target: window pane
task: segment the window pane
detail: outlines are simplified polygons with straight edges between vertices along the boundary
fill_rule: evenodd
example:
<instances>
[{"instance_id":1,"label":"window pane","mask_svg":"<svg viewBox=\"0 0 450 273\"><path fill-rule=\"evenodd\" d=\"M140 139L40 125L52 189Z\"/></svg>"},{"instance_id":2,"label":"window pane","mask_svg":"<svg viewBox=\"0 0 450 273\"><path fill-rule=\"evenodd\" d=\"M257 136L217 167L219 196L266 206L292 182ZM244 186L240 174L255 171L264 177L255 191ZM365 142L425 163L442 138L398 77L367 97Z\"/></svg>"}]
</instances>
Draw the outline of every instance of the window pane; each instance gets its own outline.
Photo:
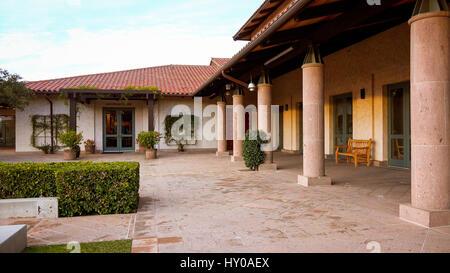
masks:
<instances>
[{"instance_id":1,"label":"window pane","mask_svg":"<svg viewBox=\"0 0 450 273\"><path fill-rule=\"evenodd\" d=\"M106 134L108 135L112 135L117 134L117 122L116 111L106 111Z\"/></svg>"},{"instance_id":2,"label":"window pane","mask_svg":"<svg viewBox=\"0 0 450 273\"><path fill-rule=\"evenodd\" d=\"M122 125L121 123L122 129L121 128L122 134L128 135L132 134L133 122L132 117L133 119L132 111L128 110L124 111L123 110L121 114L122 118Z\"/></svg>"},{"instance_id":3,"label":"window pane","mask_svg":"<svg viewBox=\"0 0 450 273\"><path fill-rule=\"evenodd\" d=\"M403 112L404 114L403 93L403 89L397 89L391 91L391 107L392 107L391 111L392 115L391 118L392 130L392 134L397 135L401 135L404 133Z\"/></svg>"},{"instance_id":4,"label":"window pane","mask_svg":"<svg viewBox=\"0 0 450 273\"><path fill-rule=\"evenodd\" d=\"M106 147L109 148L117 148L117 137L106 137Z\"/></svg>"},{"instance_id":5,"label":"window pane","mask_svg":"<svg viewBox=\"0 0 450 273\"><path fill-rule=\"evenodd\" d=\"M132 148L133 146L133 138L131 137L122 137L122 148Z\"/></svg>"},{"instance_id":6,"label":"window pane","mask_svg":"<svg viewBox=\"0 0 450 273\"><path fill-rule=\"evenodd\" d=\"M391 155L391 159L399 160L403 160L404 158L405 147L404 146L404 141L403 139L395 138L397 139L392 139L391 148L392 146Z\"/></svg>"}]
</instances>

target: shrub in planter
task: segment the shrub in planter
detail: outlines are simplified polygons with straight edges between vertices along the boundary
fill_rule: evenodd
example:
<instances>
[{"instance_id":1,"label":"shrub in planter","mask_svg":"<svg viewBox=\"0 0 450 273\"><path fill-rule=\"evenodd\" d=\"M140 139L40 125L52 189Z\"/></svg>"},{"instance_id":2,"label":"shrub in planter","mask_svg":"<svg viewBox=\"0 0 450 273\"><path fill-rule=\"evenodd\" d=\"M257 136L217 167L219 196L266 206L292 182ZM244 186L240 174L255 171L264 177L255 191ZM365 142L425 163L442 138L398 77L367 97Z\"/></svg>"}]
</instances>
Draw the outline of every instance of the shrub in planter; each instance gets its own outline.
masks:
<instances>
[{"instance_id":1,"label":"shrub in planter","mask_svg":"<svg viewBox=\"0 0 450 273\"><path fill-rule=\"evenodd\" d=\"M64 144L68 149L64 151L64 158L67 160L72 160L79 157L80 153L80 148L79 146L83 138L82 134L80 133L77 134L74 130L69 130L59 136L60 142Z\"/></svg>"},{"instance_id":2,"label":"shrub in planter","mask_svg":"<svg viewBox=\"0 0 450 273\"><path fill-rule=\"evenodd\" d=\"M51 197L56 197L56 188L55 171L69 163L19 163L13 164L0 162L0 199L26 198Z\"/></svg>"},{"instance_id":3,"label":"shrub in planter","mask_svg":"<svg viewBox=\"0 0 450 273\"><path fill-rule=\"evenodd\" d=\"M138 143L142 145L146 148L146 159L155 159L156 157L156 149L153 147L156 145L160 142L161 138L160 133L155 131L147 132L142 131L138 135Z\"/></svg>"},{"instance_id":4,"label":"shrub in planter","mask_svg":"<svg viewBox=\"0 0 450 273\"><path fill-rule=\"evenodd\" d=\"M243 157L246 167L250 168L253 172L254 171L258 170L259 165L263 164L265 159L265 153L261 150L261 145L268 142L262 139L265 139L265 134L261 131L248 131L245 136L243 143Z\"/></svg>"},{"instance_id":5,"label":"shrub in planter","mask_svg":"<svg viewBox=\"0 0 450 273\"><path fill-rule=\"evenodd\" d=\"M136 212L139 200L139 164L135 162L124 162L94 163L88 162L77 164L69 165L65 168L55 171L56 178L57 196L59 197L60 215L69 217L74 216L101 214L115 214Z\"/></svg>"},{"instance_id":6,"label":"shrub in planter","mask_svg":"<svg viewBox=\"0 0 450 273\"><path fill-rule=\"evenodd\" d=\"M85 148L86 153L95 154L95 141L90 139L88 139L84 142Z\"/></svg>"}]
</instances>

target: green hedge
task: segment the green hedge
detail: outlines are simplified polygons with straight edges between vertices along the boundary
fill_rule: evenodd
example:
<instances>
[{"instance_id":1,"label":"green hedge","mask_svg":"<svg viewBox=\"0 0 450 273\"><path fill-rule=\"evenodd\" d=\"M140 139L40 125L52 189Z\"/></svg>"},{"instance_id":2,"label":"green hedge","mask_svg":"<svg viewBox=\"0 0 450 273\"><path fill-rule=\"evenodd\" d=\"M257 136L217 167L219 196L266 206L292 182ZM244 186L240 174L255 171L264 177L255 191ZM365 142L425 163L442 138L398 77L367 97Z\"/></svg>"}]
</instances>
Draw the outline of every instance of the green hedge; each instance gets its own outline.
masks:
<instances>
[{"instance_id":1,"label":"green hedge","mask_svg":"<svg viewBox=\"0 0 450 273\"><path fill-rule=\"evenodd\" d=\"M81 162L73 163L20 163L14 164L0 163L0 199L47 197L59 197L59 216L65 217L86 215L130 213L137 210L139 199L139 162L115 162L103 163Z\"/></svg>"}]
</instances>

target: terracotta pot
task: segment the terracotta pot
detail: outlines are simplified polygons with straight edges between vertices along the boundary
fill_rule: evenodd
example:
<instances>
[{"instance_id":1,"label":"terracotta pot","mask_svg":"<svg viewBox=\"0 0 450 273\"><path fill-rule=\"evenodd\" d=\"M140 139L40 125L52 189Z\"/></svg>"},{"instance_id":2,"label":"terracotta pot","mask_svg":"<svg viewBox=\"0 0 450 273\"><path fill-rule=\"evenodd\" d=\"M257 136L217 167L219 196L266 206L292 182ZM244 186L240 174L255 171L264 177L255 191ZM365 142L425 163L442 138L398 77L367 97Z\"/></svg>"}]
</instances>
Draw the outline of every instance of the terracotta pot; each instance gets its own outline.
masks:
<instances>
[{"instance_id":1,"label":"terracotta pot","mask_svg":"<svg viewBox=\"0 0 450 273\"><path fill-rule=\"evenodd\" d=\"M64 150L64 160L75 160L76 158L76 150Z\"/></svg>"},{"instance_id":2,"label":"terracotta pot","mask_svg":"<svg viewBox=\"0 0 450 273\"><path fill-rule=\"evenodd\" d=\"M145 154L145 158L148 160L152 159L156 159L157 157L157 149L146 149Z\"/></svg>"},{"instance_id":3,"label":"terracotta pot","mask_svg":"<svg viewBox=\"0 0 450 273\"><path fill-rule=\"evenodd\" d=\"M138 152L141 153L145 153L146 151L146 147L144 145L140 144L139 143L139 148Z\"/></svg>"},{"instance_id":4,"label":"terracotta pot","mask_svg":"<svg viewBox=\"0 0 450 273\"><path fill-rule=\"evenodd\" d=\"M85 145L85 152L91 154L95 154L95 145Z\"/></svg>"}]
</instances>

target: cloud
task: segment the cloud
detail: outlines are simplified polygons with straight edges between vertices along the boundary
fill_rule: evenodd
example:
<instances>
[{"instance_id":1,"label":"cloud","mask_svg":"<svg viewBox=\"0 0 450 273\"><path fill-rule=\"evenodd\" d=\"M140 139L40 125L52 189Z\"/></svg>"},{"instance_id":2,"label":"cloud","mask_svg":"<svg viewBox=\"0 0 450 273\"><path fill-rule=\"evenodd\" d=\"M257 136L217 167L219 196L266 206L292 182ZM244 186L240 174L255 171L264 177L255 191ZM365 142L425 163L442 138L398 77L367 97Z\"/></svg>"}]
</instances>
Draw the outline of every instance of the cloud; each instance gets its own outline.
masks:
<instances>
[{"instance_id":1,"label":"cloud","mask_svg":"<svg viewBox=\"0 0 450 273\"><path fill-rule=\"evenodd\" d=\"M169 3L135 0L131 2L123 1L92 1L70 0L61 1L45 0L49 4L36 6L46 14L40 21L30 20L24 17L20 26L15 24L11 16L16 15L11 11L9 21L0 19L0 25L15 27L10 29L5 27L0 33L0 67L19 74L26 80L38 80L130 69L171 64L209 64L210 57L231 57L244 46L246 42L234 42L231 37L252 11L248 7L257 7L252 1L244 2L238 10L243 14L236 16L236 3L222 0L206 0L174 1ZM32 7L23 9L26 15L31 12ZM72 5L73 9L68 9L66 5ZM135 9L139 6L143 11ZM262 0L252 0L258 3Z\"/></svg>"},{"instance_id":2,"label":"cloud","mask_svg":"<svg viewBox=\"0 0 450 273\"><path fill-rule=\"evenodd\" d=\"M170 64L199 64L208 65L210 57L230 57L238 51L244 44L240 42L234 42L228 35L205 35L191 30L188 26L184 27L167 24L154 27L145 27L133 29L115 30L88 31L83 29L71 29L66 32L68 38L61 41L54 39L47 33L34 34L28 33L14 33L0 38L0 64L4 68L20 74L25 80L39 80L84 74L97 73Z\"/></svg>"}]
</instances>

